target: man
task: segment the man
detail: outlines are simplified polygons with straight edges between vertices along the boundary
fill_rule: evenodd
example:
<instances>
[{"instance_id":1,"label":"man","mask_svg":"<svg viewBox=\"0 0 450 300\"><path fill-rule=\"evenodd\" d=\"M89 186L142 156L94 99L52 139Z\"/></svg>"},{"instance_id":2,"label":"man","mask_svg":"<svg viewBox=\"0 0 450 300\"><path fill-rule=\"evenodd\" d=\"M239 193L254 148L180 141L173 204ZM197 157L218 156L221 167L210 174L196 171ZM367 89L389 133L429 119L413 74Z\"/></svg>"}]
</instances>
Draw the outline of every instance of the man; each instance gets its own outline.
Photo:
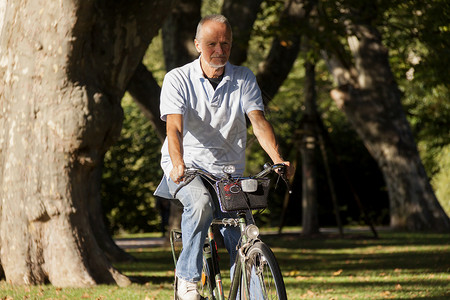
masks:
<instances>
[{"instance_id":1,"label":"man","mask_svg":"<svg viewBox=\"0 0 450 300\"><path fill-rule=\"evenodd\" d=\"M258 141L274 163L285 163L288 167L288 176L294 173L289 162L284 161L279 152L273 129L264 116L262 98L253 73L245 67L234 66L228 63L232 41L231 26L223 15L212 15L204 18L199 22L194 42L200 57L191 63L171 71L165 77L161 94L161 117L166 123L167 136L163 146L161 164L165 175L154 195L170 198L182 180L186 166L199 167L218 175L223 174L222 169L225 165L235 165L237 174L243 174L245 166L246 126L245 113L248 117ZM214 212L210 194L200 179L197 178L178 192L177 197L184 206L181 223L183 248L177 263L176 272L178 279L178 295L180 299L200 299L196 290L196 282L200 280L202 261L202 247ZM231 261L234 261L235 247L239 239L238 229L228 227L221 230Z\"/></svg>"}]
</instances>

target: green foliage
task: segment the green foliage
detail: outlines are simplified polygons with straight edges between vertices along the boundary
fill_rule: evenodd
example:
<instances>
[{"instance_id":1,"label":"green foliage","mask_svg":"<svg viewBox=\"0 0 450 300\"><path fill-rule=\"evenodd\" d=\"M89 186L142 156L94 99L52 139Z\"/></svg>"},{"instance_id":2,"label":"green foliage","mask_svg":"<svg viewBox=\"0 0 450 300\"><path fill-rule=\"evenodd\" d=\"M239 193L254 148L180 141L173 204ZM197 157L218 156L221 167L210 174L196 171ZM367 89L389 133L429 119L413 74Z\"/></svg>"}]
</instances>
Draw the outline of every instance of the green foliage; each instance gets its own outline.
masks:
<instances>
[{"instance_id":1,"label":"green foliage","mask_svg":"<svg viewBox=\"0 0 450 300\"><path fill-rule=\"evenodd\" d=\"M408 110L408 116L412 126L415 135L418 141L418 145L424 164L429 175L432 176L443 167L436 158L446 145L450 145L450 88L443 85L439 85L429 89L424 89L418 81L414 80L406 91L409 97L405 97L405 104Z\"/></svg>"},{"instance_id":2,"label":"green foliage","mask_svg":"<svg viewBox=\"0 0 450 300\"><path fill-rule=\"evenodd\" d=\"M204 16L212 14L220 14L222 5L223 4L223 0L203 0L202 2L201 15Z\"/></svg>"},{"instance_id":3,"label":"green foliage","mask_svg":"<svg viewBox=\"0 0 450 300\"><path fill-rule=\"evenodd\" d=\"M448 161L448 147L450 140L450 94L447 75L450 65L449 45L448 2L443 0L425 1L384 1L377 1L378 18L373 20L383 37L383 41L389 50L391 66L400 88L404 94L403 102L425 166L441 203L449 211L448 175L450 168ZM159 154L160 144L149 125L130 99L126 98L124 102L125 117L123 136L106 156L103 193L106 214L113 230L145 231L154 230L159 221L152 193L160 179ZM265 111L275 129L281 150L286 159L294 161L298 158L298 149L301 138L301 127L304 105L304 59L318 60L319 54L318 45L345 38L342 21L347 16L346 9L350 4L365 5L365 1L342 0L338 1L322 1L320 9L328 18L322 19L315 15L314 20L326 28L325 32L318 33L316 28L310 27L306 33L313 49L308 53L300 55L287 79ZM377 223L386 223L388 203L384 182L379 169L342 113L329 97L329 90L333 87L332 79L324 63L319 60L316 67L317 100L318 108L336 151L366 209L371 212ZM248 59L245 65L255 73L269 51L275 33L280 33L279 20L285 2L277 0L265 0L262 4L251 38ZM330 164L343 219L360 224L360 213L334 156L328 148ZM322 158L318 151L317 158L320 218L324 223L334 219ZM161 34L153 40L143 61L161 85L165 72ZM253 135L250 127L247 151L247 175L259 171L268 158ZM278 184L267 212L261 219L262 223L278 225L285 191L282 184ZM299 162L288 217L293 226L300 223L301 203L301 180ZM223 1L203 1L202 14L219 13Z\"/></svg>"},{"instance_id":4,"label":"green foliage","mask_svg":"<svg viewBox=\"0 0 450 300\"><path fill-rule=\"evenodd\" d=\"M125 117L121 136L115 145L105 154L102 187L102 201L110 228L114 232L125 230L129 232L150 231L156 230L159 223L158 213L155 207L155 199L152 194L163 173L159 165L160 155L160 143L149 122L134 103L129 96L125 96L122 102Z\"/></svg>"}]
</instances>

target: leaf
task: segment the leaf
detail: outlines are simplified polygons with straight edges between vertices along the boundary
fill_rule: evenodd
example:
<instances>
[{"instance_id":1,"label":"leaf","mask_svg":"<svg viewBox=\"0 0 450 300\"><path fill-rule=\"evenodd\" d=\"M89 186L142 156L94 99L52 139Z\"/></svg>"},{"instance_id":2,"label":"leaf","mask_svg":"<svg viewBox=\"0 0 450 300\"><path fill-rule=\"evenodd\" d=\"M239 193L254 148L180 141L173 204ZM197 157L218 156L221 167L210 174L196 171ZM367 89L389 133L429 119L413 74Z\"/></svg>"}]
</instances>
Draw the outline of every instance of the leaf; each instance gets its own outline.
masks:
<instances>
[{"instance_id":1,"label":"leaf","mask_svg":"<svg viewBox=\"0 0 450 300\"><path fill-rule=\"evenodd\" d=\"M333 273L333 276L338 276L344 271L341 269Z\"/></svg>"}]
</instances>

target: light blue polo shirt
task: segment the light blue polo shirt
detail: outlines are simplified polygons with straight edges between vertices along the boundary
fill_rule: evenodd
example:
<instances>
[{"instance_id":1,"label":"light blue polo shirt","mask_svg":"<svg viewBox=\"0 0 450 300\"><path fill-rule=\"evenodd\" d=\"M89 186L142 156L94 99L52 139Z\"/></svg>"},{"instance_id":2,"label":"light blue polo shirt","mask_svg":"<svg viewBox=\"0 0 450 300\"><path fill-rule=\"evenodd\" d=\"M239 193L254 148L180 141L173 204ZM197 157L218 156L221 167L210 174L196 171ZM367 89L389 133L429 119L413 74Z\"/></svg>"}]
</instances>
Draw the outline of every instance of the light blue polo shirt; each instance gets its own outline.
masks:
<instances>
[{"instance_id":1,"label":"light blue polo shirt","mask_svg":"<svg viewBox=\"0 0 450 300\"><path fill-rule=\"evenodd\" d=\"M203 76L200 64L200 58L190 63L172 70L165 76L161 92L161 102L160 107L161 119L165 121L168 114L183 114L183 156L186 166L199 167L221 176L223 166L233 164L236 168L236 175L242 175L245 168L245 154L247 130L245 115L254 110L264 110L261 94L254 75L248 68L227 63L225 67L225 72L222 80L215 91L207 78ZM161 166L167 179L172 168L172 164L168 151L167 137L162 148Z\"/></svg>"}]
</instances>

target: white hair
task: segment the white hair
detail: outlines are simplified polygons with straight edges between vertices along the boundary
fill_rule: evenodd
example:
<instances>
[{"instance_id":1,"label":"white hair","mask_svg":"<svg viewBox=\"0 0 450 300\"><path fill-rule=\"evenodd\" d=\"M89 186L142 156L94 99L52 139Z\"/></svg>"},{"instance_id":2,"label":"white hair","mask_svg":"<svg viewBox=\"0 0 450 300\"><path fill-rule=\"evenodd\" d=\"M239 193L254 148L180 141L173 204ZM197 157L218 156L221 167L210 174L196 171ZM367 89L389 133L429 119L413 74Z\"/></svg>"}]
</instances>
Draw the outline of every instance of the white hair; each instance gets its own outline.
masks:
<instances>
[{"instance_id":1,"label":"white hair","mask_svg":"<svg viewBox=\"0 0 450 300\"><path fill-rule=\"evenodd\" d=\"M200 40L201 32L203 24L208 21L212 21L224 24L226 25L228 31L232 34L232 31L231 26L228 20L225 16L218 14L211 14L213 15L208 15L202 18L198 24L196 32L195 39Z\"/></svg>"}]
</instances>

